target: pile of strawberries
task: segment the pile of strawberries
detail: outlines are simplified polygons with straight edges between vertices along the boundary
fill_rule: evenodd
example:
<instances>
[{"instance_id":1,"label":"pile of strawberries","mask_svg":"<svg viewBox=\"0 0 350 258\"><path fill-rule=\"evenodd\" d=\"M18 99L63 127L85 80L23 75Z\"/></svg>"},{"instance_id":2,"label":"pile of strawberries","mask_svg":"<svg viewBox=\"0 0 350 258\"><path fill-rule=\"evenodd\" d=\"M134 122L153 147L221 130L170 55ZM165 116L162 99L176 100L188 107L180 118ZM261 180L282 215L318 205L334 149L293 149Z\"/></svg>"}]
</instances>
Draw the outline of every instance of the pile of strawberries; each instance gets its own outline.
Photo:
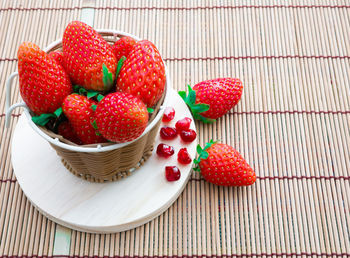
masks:
<instances>
[{"instance_id":1,"label":"pile of strawberries","mask_svg":"<svg viewBox=\"0 0 350 258\"><path fill-rule=\"evenodd\" d=\"M20 91L22 98L34 114L32 118L35 123L48 128L77 144L92 144L110 141L118 143L132 141L141 135L146 128L152 108L160 99L164 91L166 81L164 65L158 50L150 41L144 40L137 42L129 37L123 37L112 46L91 27L79 21L73 21L66 27L62 41L62 51L57 51L47 54L34 44L29 42L22 43L18 51L18 67L20 82ZM197 146L198 158L193 161L197 165L195 170L200 171L206 180L217 185L230 186L244 186L253 184L256 179L255 172L232 146L211 141L203 147ZM194 118L206 123L212 123L218 118L224 115L238 103L242 95L243 86L239 79L231 78L219 78L200 82L192 88L188 85L188 93L182 91L178 92L192 112ZM174 140L179 134L184 144L194 141L197 133L190 128L191 119L186 117L176 122L175 127L165 126L159 131L162 140ZM174 147L162 143L157 146L156 154L164 159L174 155ZM169 166L164 169L167 181L176 181L182 176L177 166ZM177 155L178 163L186 165L193 162L186 148L181 148ZM163 117L163 122L168 123L174 118L175 110L168 106Z\"/></svg>"},{"instance_id":2,"label":"pile of strawberries","mask_svg":"<svg viewBox=\"0 0 350 258\"><path fill-rule=\"evenodd\" d=\"M66 27L62 40L62 51L57 51L47 54L34 44L29 42L22 43L18 50L18 67L20 82L20 92L24 101L33 113L33 121L39 125L45 126L69 140L77 144L90 144L101 143L109 141L118 143L132 141L141 135L146 128L152 108L159 100L164 92L166 80L164 65L158 50L150 41L144 40L137 42L128 36L120 39L112 46L91 27L79 21L73 21Z\"/></svg>"}]
</instances>

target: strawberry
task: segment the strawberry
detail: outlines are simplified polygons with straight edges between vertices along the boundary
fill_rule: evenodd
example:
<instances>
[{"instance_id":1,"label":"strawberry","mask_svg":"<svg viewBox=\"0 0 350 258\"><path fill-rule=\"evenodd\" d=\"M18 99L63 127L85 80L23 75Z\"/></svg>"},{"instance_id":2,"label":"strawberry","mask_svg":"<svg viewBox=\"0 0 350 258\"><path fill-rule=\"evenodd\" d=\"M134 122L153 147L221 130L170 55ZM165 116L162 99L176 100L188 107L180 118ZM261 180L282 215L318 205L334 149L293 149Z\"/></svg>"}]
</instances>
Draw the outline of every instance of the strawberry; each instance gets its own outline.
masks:
<instances>
[{"instance_id":1,"label":"strawberry","mask_svg":"<svg viewBox=\"0 0 350 258\"><path fill-rule=\"evenodd\" d=\"M52 58L56 60L56 62L60 64L61 65L63 65L63 52L59 51L53 51L55 52L50 52L48 55L52 57Z\"/></svg>"},{"instance_id":2,"label":"strawberry","mask_svg":"<svg viewBox=\"0 0 350 258\"><path fill-rule=\"evenodd\" d=\"M66 28L62 39L64 67L68 72L73 84L77 84L91 90L100 91L108 91L113 85L117 65L117 61L111 46L90 26L80 21L72 21Z\"/></svg>"},{"instance_id":3,"label":"strawberry","mask_svg":"<svg viewBox=\"0 0 350 258\"><path fill-rule=\"evenodd\" d=\"M30 109L35 113L39 115L46 113L52 113L60 107L65 97L72 92L72 86L68 76L62 66L58 64L55 60L33 43L25 42L20 45L18 52L18 62L19 84L21 97Z\"/></svg>"},{"instance_id":4,"label":"strawberry","mask_svg":"<svg viewBox=\"0 0 350 258\"><path fill-rule=\"evenodd\" d=\"M148 123L148 112L146 107L141 100L128 93L117 92L115 93L111 93L102 99L99 103L96 109L96 122L99 132L107 139L114 142L126 142L134 140L143 133Z\"/></svg>"},{"instance_id":5,"label":"strawberry","mask_svg":"<svg viewBox=\"0 0 350 258\"><path fill-rule=\"evenodd\" d=\"M98 135L98 133L94 127L93 124L95 117L95 113L92 106L98 103L84 96L76 94L71 94L66 97L62 105L63 113L65 114L77 135L80 140L85 144L90 144L106 142L106 140L102 136Z\"/></svg>"},{"instance_id":6,"label":"strawberry","mask_svg":"<svg viewBox=\"0 0 350 258\"><path fill-rule=\"evenodd\" d=\"M215 118L216 119L224 115L238 103L242 95L243 86L241 80L234 78L220 78L216 79L203 81L197 84L192 88L188 85L189 92L187 97L186 92L180 91L179 93L191 110L195 118L207 123L213 122Z\"/></svg>"},{"instance_id":7,"label":"strawberry","mask_svg":"<svg viewBox=\"0 0 350 258\"><path fill-rule=\"evenodd\" d=\"M128 55L131 51L136 43L136 41L132 38L128 36L120 38L117 42L116 40L115 44L112 47L114 53L116 57L116 60L121 60L119 59L123 56L128 57Z\"/></svg>"},{"instance_id":8,"label":"strawberry","mask_svg":"<svg viewBox=\"0 0 350 258\"><path fill-rule=\"evenodd\" d=\"M70 141L79 145L83 144L81 140L78 137L73 128L69 122L70 121L65 121L61 123L60 123L58 127L58 133L66 139Z\"/></svg>"},{"instance_id":9,"label":"strawberry","mask_svg":"<svg viewBox=\"0 0 350 258\"><path fill-rule=\"evenodd\" d=\"M254 171L247 163L243 158L238 151L236 151L233 147L226 144L217 143L211 140L210 142L206 144L205 148L203 150L198 144L197 149L199 156L193 163L198 164L197 171L201 171L201 173L205 180L212 183L216 185L225 186L245 186L254 184L256 180L256 176Z\"/></svg>"},{"instance_id":10,"label":"strawberry","mask_svg":"<svg viewBox=\"0 0 350 258\"><path fill-rule=\"evenodd\" d=\"M165 67L158 50L151 41L143 40L135 44L133 49L129 54L122 67L117 80L117 91L126 92L138 97L144 102L147 107L151 107L155 105L161 97L164 91L166 79L165 74Z\"/></svg>"}]
</instances>

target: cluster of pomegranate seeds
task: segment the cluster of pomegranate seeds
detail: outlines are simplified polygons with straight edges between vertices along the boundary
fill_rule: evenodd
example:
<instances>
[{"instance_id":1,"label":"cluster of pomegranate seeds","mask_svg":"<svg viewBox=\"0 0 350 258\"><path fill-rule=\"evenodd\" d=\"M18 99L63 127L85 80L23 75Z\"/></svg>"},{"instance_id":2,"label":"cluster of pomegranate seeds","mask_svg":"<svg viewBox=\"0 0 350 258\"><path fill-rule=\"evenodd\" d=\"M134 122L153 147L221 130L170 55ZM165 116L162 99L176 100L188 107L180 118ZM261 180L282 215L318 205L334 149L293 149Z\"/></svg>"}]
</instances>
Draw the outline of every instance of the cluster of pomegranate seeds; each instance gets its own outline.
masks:
<instances>
[{"instance_id":1,"label":"cluster of pomegranate seeds","mask_svg":"<svg viewBox=\"0 0 350 258\"><path fill-rule=\"evenodd\" d=\"M164 122L169 122L174 119L175 115L175 111L173 107L166 107L164 113L162 120Z\"/></svg>"},{"instance_id":2,"label":"cluster of pomegranate seeds","mask_svg":"<svg viewBox=\"0 0 350 258\"><path fill-rule=\"evenodd\" d=\"M177 159L180 164L189 164L193 161L192 160L187 150L187 148L181 148L179 152L178 151L178 155Z\"/></svg>"},{"instance_id":3,"label":"cluster of pomegranate seeds","mask_svg":"<svg viewBox=\"0 0 350 258\"><path fill-rule=\"evenodd\" d=\"M167 180L171 182L172 181L176 181L180 179L181 173L179 169L175 166L166 166L165 171L165 175Z\"/></svg>"},{"instance_id":4,"label":"cluster of pomegranate seeds","mask_svg":"<svg viewBox=\"0 0 350 258\"><path fill-rule=\"evenodd\" d=\"M167 158L168 157L172 156L174 153L174 149L173 147L166 144L165 144L162 143L157 146L157 150L156 152L159 156Z\"/></svg>"},{"instance_id":5,"label":"cluster of pomegranate seeds","mask_svg":"<svg viewBox=\"0 0 350 258\"><path fill-rule=\"evenodd\" d=\"M175 125L175 128L167 126L161 128L160 133L160 137L165 140L171 140L177 137L178 132L182 140L182 141L188 143L194 141L197 135L194 130L190 129L190 125L192 121L192 118L185 117L185 118L178 120ZM181 173L177 166L166 166L165 171L165 176L168 181L176 181L180 179ZM157 154L161 157L168 158L174 154L174 147L162 143L157 146ZM190 164L192 160L186 148L181 148L178 153L177 158L178 162L185 165ZM169 122L174 119L175 115L175 110L171 107L167 107L164 112L162 120L164 122Z\"/></svg>"},{"instance_id":6,"label":"cluster of pomegranate seeds","mask_svg":"<svg viewBox=\"0 0 350 258\"><path fill-rule=\"evenodd\" d=\"M165 140L171 140L175 138L176 138L177 134L178 134L176 129L172 127L162 127L160 131L160 137Z\"/></svg>"}]
</instances>

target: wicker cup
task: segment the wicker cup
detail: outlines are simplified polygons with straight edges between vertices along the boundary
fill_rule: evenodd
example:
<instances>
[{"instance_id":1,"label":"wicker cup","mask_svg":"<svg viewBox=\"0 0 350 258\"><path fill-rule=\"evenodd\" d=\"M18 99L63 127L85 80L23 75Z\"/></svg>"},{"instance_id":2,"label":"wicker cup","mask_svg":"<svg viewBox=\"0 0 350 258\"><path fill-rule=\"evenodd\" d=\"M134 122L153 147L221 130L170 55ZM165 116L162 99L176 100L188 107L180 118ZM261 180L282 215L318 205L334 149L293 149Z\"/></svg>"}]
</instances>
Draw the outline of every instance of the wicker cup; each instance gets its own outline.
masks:
<instances>
[{"instance_id":1,"label":"wicker cup","mask_svg":"<svg viewBox=\"0 0 350 258\"><path fill-rule=\"evenodd\" d=\"M115 181L129 176L133 171L141 166L151 155L156 135L160 126L162 117L171 86L166 66L166 86L162 97L156 105L145 130L141 136L130 142L117 144L115 143L110 143L83 145L77 145L65 139L61 136L50 131L43 127L38 126L33 123L31 119L31 113L27 107L24 111L29 123L35 131L47 140L61 158L64 165L70 172L79 177L94 182L102 182ZM138 41L140 39L132 35L122 32L110 30L96 30L111 44L121 37L126 36L132 37ZM43 50L48 52L62 49L62 42L59 40L54 42Z\"/></svg>"}]
</instances>

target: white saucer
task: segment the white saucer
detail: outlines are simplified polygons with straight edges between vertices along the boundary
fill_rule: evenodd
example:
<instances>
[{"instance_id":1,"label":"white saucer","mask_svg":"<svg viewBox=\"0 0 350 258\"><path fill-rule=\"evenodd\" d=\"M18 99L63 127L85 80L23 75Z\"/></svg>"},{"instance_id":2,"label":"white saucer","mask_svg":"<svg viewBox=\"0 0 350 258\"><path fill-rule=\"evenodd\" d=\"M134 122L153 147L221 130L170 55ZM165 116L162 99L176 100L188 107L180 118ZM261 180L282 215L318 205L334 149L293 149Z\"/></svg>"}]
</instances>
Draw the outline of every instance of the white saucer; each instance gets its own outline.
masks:
<instances>
[{"instance_id":1,"label":"white saucer","mask_svg":"<svg viewBox=\"0 0 350 258\"><path fill-rule=\"evenodd\" d=\"M73 229L86 232L103 233L119 232L131 229L146 223L153 219L165 211L178 197L186 185L191 173L191 165L180 165L177 161L177 153L180 148L187 147L190 156L194 159L196 150L197 140L189 144L183 143L179 136L170 142L159 139L159 133L156 139L153 154L140 169L134 171L132 175L119 181L107 183L92 183L79 178L67 171L54 150L50 145L29 126L25 116L21 116L17 124L12 141L12 161L15 175L24 193L34 206L47 217L55 222ZM176 92L172 91L169 105L174 107L176 112L175 119L166 125L174 126L176 121L186 116L192 118L190 111ZM175 147L175 154L169 159L159 158L155 152L157 145L161 142L166 143ZM177 165L181 172L181 179L175 182L168 182L165 178L165 166ZM195 130L195 126L192 121L191 128Z\"/></svg>"}]
</instances>

